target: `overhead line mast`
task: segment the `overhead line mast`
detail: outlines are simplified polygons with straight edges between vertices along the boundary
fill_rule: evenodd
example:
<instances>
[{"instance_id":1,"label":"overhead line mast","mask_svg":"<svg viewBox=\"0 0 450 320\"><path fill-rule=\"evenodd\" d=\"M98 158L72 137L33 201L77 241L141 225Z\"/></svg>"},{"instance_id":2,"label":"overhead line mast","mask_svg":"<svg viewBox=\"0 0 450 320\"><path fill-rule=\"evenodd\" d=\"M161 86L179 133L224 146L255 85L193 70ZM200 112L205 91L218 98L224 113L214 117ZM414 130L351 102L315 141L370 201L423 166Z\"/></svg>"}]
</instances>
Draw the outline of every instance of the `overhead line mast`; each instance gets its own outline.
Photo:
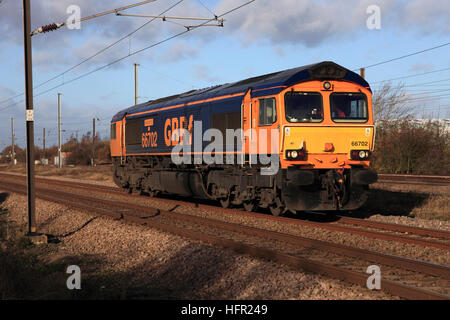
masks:
<instances>
[{"instance_id":1,"label":"overhead line mast","mask_svg":"<svg viewBox=\"0 0 450 320\"><path fill-rule=\"evenodd\" d=\"M24 42L24 53L25 75L26 114L26 134L27 146L26 151L27 192L28 230L28 235L33 236L36 232L35 200L35 185L34 162L34 115L33 96L32 63L32 54L31 33L30 0L23 0L23 20Z\"/></svg>"}]
</instances>

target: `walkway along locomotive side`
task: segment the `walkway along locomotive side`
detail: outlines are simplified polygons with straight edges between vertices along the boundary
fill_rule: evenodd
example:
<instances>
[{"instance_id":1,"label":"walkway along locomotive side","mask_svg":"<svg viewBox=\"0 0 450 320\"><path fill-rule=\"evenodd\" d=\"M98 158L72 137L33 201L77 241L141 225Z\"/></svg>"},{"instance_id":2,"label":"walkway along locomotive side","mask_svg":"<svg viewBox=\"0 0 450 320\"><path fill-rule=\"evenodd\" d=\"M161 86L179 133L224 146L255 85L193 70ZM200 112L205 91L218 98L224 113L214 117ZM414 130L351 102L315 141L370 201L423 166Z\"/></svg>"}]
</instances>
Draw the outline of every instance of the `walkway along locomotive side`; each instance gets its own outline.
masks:
<instances>
[{"instance_id":1,"label":"walkway along locomotive side","mask_svg":"<svg viewBox=\"0 0 450 320\"><path fill-rule=\"evenodd\" d=\"M167 193L219 200L223 206L242 205L250 211L258 207L268 208L275 216L289 210L293 212L304 210L356 210L364 204L368 196L368 186L377 181L377 174L369 168L369 161L374 145L374 125L372 107L372 92L368 83L357 74L332 62L323 62L244 80L229 84L192 91L143 103L118 112L111 121L111 150L114 180L119 187L148 193L153 196L159 193Z\"/></svg>"}]
</instances>

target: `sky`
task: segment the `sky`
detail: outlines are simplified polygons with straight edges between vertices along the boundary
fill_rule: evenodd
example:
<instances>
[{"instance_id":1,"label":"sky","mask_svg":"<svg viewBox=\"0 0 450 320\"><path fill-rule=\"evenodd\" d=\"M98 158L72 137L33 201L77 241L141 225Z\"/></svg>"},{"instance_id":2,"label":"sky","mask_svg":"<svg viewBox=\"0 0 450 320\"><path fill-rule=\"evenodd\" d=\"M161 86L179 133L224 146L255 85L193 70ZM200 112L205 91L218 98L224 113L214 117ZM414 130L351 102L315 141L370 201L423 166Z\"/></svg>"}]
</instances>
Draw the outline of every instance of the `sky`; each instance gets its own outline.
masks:
<instances>
[{"instance_id":1,"label":"sky","mask_svg":"<svg viewBox=\"0 0 450 320\"><path fill-rule=\"evenodd\" d=\"M150 18L109 15L82 22L79 29L70 29L65 26L52 32L38 34L32 37L35 122L35 145L42 147L43 128L47 128L46 146L57 144L57 94L62 93L62 113L63 143L72 135L80 136L92 130L92 119L97 118L97 130L102 137L109 136L109 122L115 113L134 104L134 62L139 64L139 101L142 102L187 91L240 80L273 72L323 61L333 61L351 70L355 70L431 48L441 47L366 69L366 79L375 91L386 81L392 79L392 85L403 85L418 118L450 118L450 1L446 0L255 0L249 4L225 15L223 27L207 26L195 29L174 38L170 38L186 30L185 26L203 23L199 21L160 19L150 22ZM11 142L11 116L15 119L15 143L25 148L24 63L22 17L22 0L2 0L0 4L0 151ZM78 6L82 17L136 3L140 0L31 0L31 19L32 29L55 22L65 22L75 12L67 10L71 6ZM165 15L170 16L212 18L223 14L248 2L248 0L157 0L121 13L159 15L174 5ZM372 10L379 7L379 16ZM139 28L129 37L124 37Z\"/></svg>"}]
</instances>

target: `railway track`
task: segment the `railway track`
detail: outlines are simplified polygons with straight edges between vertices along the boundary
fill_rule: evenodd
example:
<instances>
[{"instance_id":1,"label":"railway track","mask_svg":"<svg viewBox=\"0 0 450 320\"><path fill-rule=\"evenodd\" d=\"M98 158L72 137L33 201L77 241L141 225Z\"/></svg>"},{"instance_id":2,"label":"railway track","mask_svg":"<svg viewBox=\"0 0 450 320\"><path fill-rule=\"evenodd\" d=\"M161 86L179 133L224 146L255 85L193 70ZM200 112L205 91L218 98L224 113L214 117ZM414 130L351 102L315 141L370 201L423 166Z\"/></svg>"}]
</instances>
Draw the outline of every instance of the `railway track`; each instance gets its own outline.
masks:
<instances>
[{"instance_id":1,"label":"railway track","mask_svg":"<svg viewBox=\"0 0 450 320\"><path fill-rule=\"evenodd\" d=\"M447 240L450 240L450 231L414 227L403 225L386 223L342 216L331 216L338 219L330 222L314 221L285 217L280 217L244 211L237 209L227 209L217 206L206 204L201 201L182 201L158 197L157 200L163 202L173 205L188 206L215 211L258 219L270 220L289 224L323 229L336 232L341 232L370 238L424 246L450 251L450 245ZM37 183L42 183L74 189L78 189L92 192L109 194L127 198L135 198L142 199L142 196L135 194L128 194L116 187L85 183L76 183L40 177L35 179ZM0 173L0 177L17 179L24 182L25 180L24 176L18 175L13 175Z\"/></svg>"},{"instance_id":2,"label":"railway track","mask_svg":"<svg viewBox=\"0 0 450 320\"><path fill-rule=\"evenodd\" d=\"M90 212L104 215L114 218L155 228L184 237L205 242L259 258L271 260L305 271L323 274L350 282L365 286L368 275L346 268L305 258L294 254L285 253L281 250L275 250L262 246L249 244L244 241L234 241L236 236L225 238L215 236L224 231L264 239L270 239L269 243L277 242L288 245L321 251L336 255L345 256L345 260L349 259L357 264L362 259L396 269L409 270L409 278L417 272L432 276L431 280L421 279L427 282L446 281L450 280L450 271L448 267L415 260L402 258L306 238L245 226L189 215L170 212L122 201L102 199L102 198L38 187L37 196L42 199L59 203ZM382 279L382 289L391 294L410 299L449 299L447 295L400 283L400 282L387 279ZM25 193L24 184L15 182L8 182L4 180L1 187L11 192ZM186 223L203 227L207 226L217 231L210 232L199 231L186 226ZM412 283L421 282L413 279ZM398 274L398 270L393 273Z\"/></svg>"},{"instance_id":3,"label":"railway track","mask_svg":"<svg viewBox=\"0 0 450 320\"><path fill-rule=\"evenodd\" d=\"M450 186L450 176L441 176L419 175L412 175L390 174L378 174L378 183L383 183L406 184L425 185L438 186Z\"/></svg>"}]
</instances>

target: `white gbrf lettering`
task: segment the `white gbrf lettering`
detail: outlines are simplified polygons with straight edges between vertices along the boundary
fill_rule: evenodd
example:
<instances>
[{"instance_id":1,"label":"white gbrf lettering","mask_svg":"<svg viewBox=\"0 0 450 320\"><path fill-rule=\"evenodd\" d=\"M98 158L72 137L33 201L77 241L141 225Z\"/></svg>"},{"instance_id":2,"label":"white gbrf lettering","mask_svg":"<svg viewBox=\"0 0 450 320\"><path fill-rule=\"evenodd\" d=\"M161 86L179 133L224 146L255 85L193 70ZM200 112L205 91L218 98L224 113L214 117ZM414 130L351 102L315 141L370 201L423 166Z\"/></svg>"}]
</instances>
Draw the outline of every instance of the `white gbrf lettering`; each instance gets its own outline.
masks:
<instances>
[{"instance_id":1,"label":"white gbrf lettering","mask_svg":"<svg viewBox=\"0 0 450 320\"><path fill-rule=\"evenodd\" d=\"M66 13L70 15L66 22L67 28L71 30L77 29L77 30L81 29L81 21L80 23L81 15L81 9L79 6L75 5L71 5L67 8Z\"/></svg>"},{"instance_id":2,"label":"white gbrf lettering","mask_svg":"<svg viewBox=\"0 0 450 320\"><path fill-rule=\"evenodd\" d=\"M71 274L73 275L69 276L66 282L67 288L70 290L76 289L79 290L81 289L81 270L79 266L74 265L70 265L67 269L66 273Z\"/></svg>"},{"instance_id":3,"label":"white gbrf lettering","mask_svg":"<svg viewBox=\"0 0 450 320\"><path fill-rule=\"evenodd\" d=\"M171 132L171 141L177 141L176 145L172 148L171 155L172 162L177 165L186 164L192 164L192 160L190 155L194 147L194 164L200 164L205 163L209 165L216 164L235 164L235 160L238 164L245 164L242 156L235 157L235 153L240 152L243 154L243 148L242 141L244 137L250 141L248 146L249 164L258 164L259 157L259 163L263 165L261 169L261 175L276 175L279 169L279 133L278 129L261 129L257 132L255 129L247 129L245 132L241 129L226 129L226 135L225 140L222 131L213 128L203 131L202 121L194 121L193 140L189 130L179 128ZM204 149L203 142L210 142ZM170 141L165 144L170 146ZM193 141L193 145L188 143ZM258 145L258 136L260 137ZM182 143L177 142L182 141Z\"/></svg>"},{"instance_id":4,"label":"white gbrf lettering","mask_svg":"<svg viewBox=\"0 0 450 320\"><path fill-rule=\"evenodd\" d=\"M366 13L370 15L367 20L367 28L370 30L375 30L373 29L380 30L381 28L381 10L379 6L375 5L371 5L367 7Z\"/></svg>"},{"instance_id":5,"label":"white gbrf lettering","mask_svg":"<svg viewBox=\"0 0 450 320\"><path fill-rule=\"evenodd\" d=\"M372 274L367 280L366 284L368 289L372 290L377 289L375 290L380 290L381 288L381 271L379 266L376 265L372 265L367 268L366 273L371 274Z\"/></svg>"}]
</instances>

